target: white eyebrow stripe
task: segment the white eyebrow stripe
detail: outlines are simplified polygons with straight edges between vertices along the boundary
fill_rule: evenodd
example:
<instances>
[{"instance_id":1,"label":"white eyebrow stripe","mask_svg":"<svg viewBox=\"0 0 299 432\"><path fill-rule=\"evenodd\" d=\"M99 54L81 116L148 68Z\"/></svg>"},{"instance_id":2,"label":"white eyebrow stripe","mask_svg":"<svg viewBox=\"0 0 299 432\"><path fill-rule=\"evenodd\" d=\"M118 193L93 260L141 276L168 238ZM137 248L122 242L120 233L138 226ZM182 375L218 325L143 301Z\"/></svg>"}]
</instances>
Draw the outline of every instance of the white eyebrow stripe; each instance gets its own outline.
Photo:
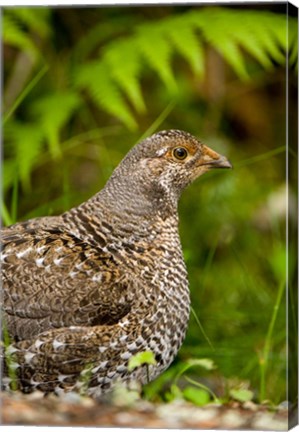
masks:
<instances>
[{"instance_id":1,"label":"white eyebrow stripe","mask_svg":"<svg viewBox=\"0 0 299 432\"><path fill-rule=\"evenodd\" d=\"M166 147L159 149L156 153L157 156L161 156L167 152L168 148L164 148Z\"/></svg>"}]
</instances>

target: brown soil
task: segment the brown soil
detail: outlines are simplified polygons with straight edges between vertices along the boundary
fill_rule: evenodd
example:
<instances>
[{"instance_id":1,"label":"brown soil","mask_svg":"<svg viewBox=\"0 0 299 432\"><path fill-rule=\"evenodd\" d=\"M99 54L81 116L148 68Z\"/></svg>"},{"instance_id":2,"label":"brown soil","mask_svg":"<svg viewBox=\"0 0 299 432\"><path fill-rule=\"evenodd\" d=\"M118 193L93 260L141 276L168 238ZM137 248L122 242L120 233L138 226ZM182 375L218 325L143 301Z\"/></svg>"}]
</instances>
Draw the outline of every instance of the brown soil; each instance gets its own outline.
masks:
<instances>
[{"instance_id":1,"label":"brown soil","mask_svg":"<svg viewBox=\"0 0 299 432\"><path fill-rule=\"evenodd\" d=\"M7 425L85 426L150 428L187 429L217 429L288 430L288 411L284 408L275 410L271 410L267 407L248 402L243 404L233 403L226 405L218 405L212 404L202 407L198 407L185 401L179 400L166 404L154 404L140 399L133 401L118 400L102 402L73 393L66 394L59 397L51 395L45 397L39 391L29 395L25 395L17 393L9 394L1 393L2 417L2 424Z\"/></svg>"}]
</instances>

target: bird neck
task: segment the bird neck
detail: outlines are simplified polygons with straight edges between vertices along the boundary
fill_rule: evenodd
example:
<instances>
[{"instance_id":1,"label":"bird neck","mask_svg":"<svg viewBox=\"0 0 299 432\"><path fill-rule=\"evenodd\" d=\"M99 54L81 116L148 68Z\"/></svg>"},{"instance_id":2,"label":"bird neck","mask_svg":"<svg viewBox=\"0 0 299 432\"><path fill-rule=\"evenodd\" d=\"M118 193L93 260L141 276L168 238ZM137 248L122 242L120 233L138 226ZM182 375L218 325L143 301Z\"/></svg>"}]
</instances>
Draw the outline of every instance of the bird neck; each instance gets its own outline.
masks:
<instances>
[{"instance_id":1,"label":"bird neck","mask_svg":"<svg viewBox=\"0 0 299 432\"><path fill-rule=\"evenodd\" d=\"M121 214L123 218L135 219L139 220L144 218L147 219L167 219L172 216L176 217L178 209L178 196L173 196L160 185L155 183L143 182L132 174L129 176L117 178L111 177L102 191L93 197L94 203L100 203L113 214Z\"/></svg>"},{"instance_id":2,"label":"bird neck","mask_svg":"<svg viewBox=\"0 0 299 432\"><path fill-rule=\"evenodd\" d=\"M93 232L104 230L106 234L107 241L111 241L110 236L120 238L150 239L163 237L165 229L171 228L172 235L178 238L178 222L177 201L165 196L162 191L138 182L134 182L132 178L127 178L124 182L109 180L105 187L98 193L78 207L72 209L63 216L72 226L74 232L80 236L84 236Z\"/></svg>"}]
</instances>

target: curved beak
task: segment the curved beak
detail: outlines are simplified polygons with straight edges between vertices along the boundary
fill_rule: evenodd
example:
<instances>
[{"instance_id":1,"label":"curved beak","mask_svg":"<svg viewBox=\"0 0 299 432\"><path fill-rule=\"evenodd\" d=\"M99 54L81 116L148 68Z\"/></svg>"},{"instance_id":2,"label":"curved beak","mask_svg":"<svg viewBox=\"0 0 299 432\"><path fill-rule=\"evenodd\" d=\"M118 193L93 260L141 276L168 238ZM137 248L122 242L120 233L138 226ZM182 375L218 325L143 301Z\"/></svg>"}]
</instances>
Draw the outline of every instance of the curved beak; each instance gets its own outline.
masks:
<instances>
[{"instance_id":1,"label":"curved beak","mask_svg":"<svg viewBox=\"0 0 299 432\"><path fill-rule=\"evenodd\" d=\"M205 166L205 165L211 168L232 168L232 165L230 161L224 156L217 153L208 147L204 145L203 146L202 153L202 157L199 162L198 166Z\"/></svg>"}]
</instances>

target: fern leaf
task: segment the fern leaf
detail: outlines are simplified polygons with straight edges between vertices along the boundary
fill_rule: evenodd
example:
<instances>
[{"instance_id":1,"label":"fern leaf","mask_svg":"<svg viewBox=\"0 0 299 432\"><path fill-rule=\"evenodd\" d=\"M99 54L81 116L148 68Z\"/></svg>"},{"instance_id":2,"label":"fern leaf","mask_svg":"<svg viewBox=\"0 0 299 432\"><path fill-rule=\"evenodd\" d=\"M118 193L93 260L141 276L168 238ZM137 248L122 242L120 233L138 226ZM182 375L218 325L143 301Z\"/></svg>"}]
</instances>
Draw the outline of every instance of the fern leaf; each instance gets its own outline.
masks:
<instances>
[{"instance_id":1,"label":"fern leaf","mask_svg":"<svg viewBox=\"0 0 299 432\"><path fill-rule=\"evenodd\" d=\"M281 51L280 46L284 47L286 50L286 22L285 18L277 20L273 19L269 15L257 14L252 14L252 18L258 19L258 26L256 22L252 22L252 31L259 42L264 51L273 59L280 64L284 64L286 59L285 54Z\"/></svg>"},{"instance_id":2,"label":"fern leaf","mask_svg":"<svg viewBox=\"0 0 299 432\"><path fill-rule=\"evenodd\" d=\"M140 58L138 54L137 48L132 40L127 41L121 41L110 45L105 54L103 60L107 65L108 68L111 72L111 76L119 86L126 94L138 112L145 112L145 106L138 78L140 74L141 66Z\"/></svg>"},{"instance_id":3,"label":"fern leaf","mask_svg":"<svg viewBox=\"0 0 299 432\"><path fill-rule=\"evenodd\" d=\"M239 15L238 12L234 19L234 23L231 23L231 28L236 29L231 36L237 43L257 60L264 68L268 69L272 67L272 63L267 52L265 50L258 37L256 36L255 31L256 20L253 21L251 15L245 14Z\"/></svg>"},{"instance_id":4,"label":"fern leaf","mask_svg":"<svg viewBox=\"0 0 299 432\"><path fill-rule=\"evenodd\" d=\"M8 14L13 17L18 21L23 24L27 26L28 28L33 30L41 36L46 36L50 34L49 18L50 16L50 9L46 8L40 8L19 7L15 8L5 9L5 14Z\"/></svg>"},{"instance_id":5,"label":"fern leaf","mask_svg":"<svg viewBox=\"0 0 299 432\"><path fill-rule=\"evenodd\" d=\"M238 74L239 78L245 80L249 78L248 72L247 72L244 59L242 55L238 46L234 40L226 34L219 31L215 31L211 34L205 31L206 29L204 27L205 35L207 40L222 56L227 62L234 70Z\"/></svg>"},{"instance_id":6,"label":"fern leaf","mask_svg":"<svg viewBox=\"0 0 299 432\"><path fill-rule=\"evenodd\" d=\"M138 25L130 36L122 36L110 43L106 43L106 48L98 61L80 66L77 73L77 86L87 89L96 103L107 112L117 117L130 128L136 127L136 123L128 106L123 97L123 92L138 112L146 110L141 90L140 79L145 70L145 66L150 66L163 82L170 92L176 90L175 74L171 63L172 55L178 53L183 56L196 74L202 77L204 69L204 55L203 44L207 43L213 46L233 69L241 79L249 79L244 52L248 53L266 69L273 67L273 60L283 64L285 57L282 51L287 49L284 31L285 17L263 11L242 11L212 7L214 8L194 9L183 14L172 16L168 18ZM99 40L97 35L91 31L88 38L92 36L92 42ZM111 34L105 29L106 36ZM82 40L80 47L85 46Z\"/></svg>"},{"instance_id":7,"label":"fern leaf","mask_svg":"<svg viewBox=\"0 0 299 432\"><path fill-rule=\"evenodd\" d=\"M105 22L101 21L90 29L87 32L84 37L82 37L74 47L72 51L72 56L76 59L80 59L81 61L89 56L91 52L95 50L103 43L108 40L112 38L116 38L118 34L123 34L128 28L132 28L136 20L136 18L132 16L125 15L122 17L117 15L114 19L110 17L109 21Z\"/></svg>"},{"instance_id":8,"label":"fern leaf","mask_svg":"<svg viewBox=\"0 0 299 432\"><path fill-rule=\"evenodd\" d=\"M78 68L75 74L75 85L79 88L86 89L94 101L98 106L119 119L129 128L133 130L137 128L137 124L122 96L118 88L111 78L110 75L111 71L106 67L104 63L95 61L95 62L87 64Z\"/></svg>"},{"instance_id":9,"label":"fern leaf","mask_svg":"<svg viewBox=\"0 0 299 432\"><path fill-rule=\"evenodd\" d=\"M204 72L204 53L202 43L196 34L195 29L191 26L189 20L180 20L176 23L171 20L168 24L166 35L169 37L175 48L180 54L184 57L191 67L194 73L202 77Z\"/></svg>"},{"instance_id":10,"label":"fern leaf","mask_svg":"<svg viewBox=\"0 0 299 432\"><path fill-rule=\"evenodd\" d=\"M236 39L245 50L266 69L268 69L272 67L272 63L267 53L261 45L256 37L255 37L251 32L249 36L248 34L244 32L242 33L238 33L238 35L236 35Z\"/></svg>"},{"instance_id":11,"label":"fern leaf","mask_svg":"<svg viewBox=\"0 0 299 432\"><path fill-rule=\"evenodd\" d=\"M51 155L55 158L61 156L61 150L59 141L59 137L61 129L67 122L78 107L80 103L80 99L76 92L68 91L47 95L37 101L32 107L32 111L40 121L38 122L42 125Z\"/></svg>"},{"instance_id":12,"label":"fern leaf","mask_svg":"<svg viewBox=\"0 0 299 432\"><path fill-rule=\"evenodd\" d=\"M144 59L158 74L170 92L176 91L177 87L170 62L171 60L172 48L169 42L165 38L162 32L150 25L145 25L140 27L136 34L136 44L140 52Z\"/></svg>"},{"instance_id":13,"label":"fern leaf","mask_svg":"<svg viewBox=\"0 0 299 432\"><path fill-rule=\"evenodd\" d=\"M13 122L13 129L10 133L11 145L14 147L16 167L18 173L18 177L21 181L23 187L26 191L30 189L30 174L35 163L41 151L43 140L43 132L39 125L31 123L21 123ZM8 161L4 165L5 181L6 185L13 181L15 177L15 173L10 172L14 165Z\"/></svg>"},{"instance_id":14,"label":"fern leaf","mask_svg":"<svg viewBox=\"0 0 299 432\"><path fill-rule=\"evenodd\" d=\"M244 61L236 51L239 46L251 54L263 67L268 68L273 66L271 58L277 62L283 64L286 58L280 48L286 48L285 31L285 17L276 15L268 12L246 11L244 12L228 10L224 8L208 8L201 12L192 13L192 20L203 33L205 39L215 47L226 59L240 76L244 76ZM233 51L235 51L238 59L233 60Z\"/></svg>"},{"instance_id":15,"label":"fern leaf","mask_svg":"<svg viewBox=\"0 0 299 432\"><path fill-rule=\"evenodd\" d=\"M222 9L206 9L201 12L193 13L191 15L192 21L202 33L205 40L216 49L231 66L241 79L248 79L248 72L247 72L244 59L237 44L231 36L231 28L225 17L225 12L222 16Z\"/></svg>"},{"instance_id":16,"label":"fern leaf","mask_svg":"<svg viewBox=\"0 0 299 432\"><path fill-rule=\"evenodd\" d=\"M17 166L17 162L15 158L11 159L8 159L3 161L2 185L4 191L11 187L14 182L15 177L18 170Z\"/></svg>"},{"instance_id":17,"label":"fern leaf","mask_svg":"<svg viewBox=\"0 0 299 432\"><path fill-rule=\"evenodd\" d=\"M6 14L4 14L2 22L3 28L3 41L4 43L15 47L23 51L27 52L30 56L34 58L38 55L38 51L36 47L28 35L22 30L17 22L12 18Z\"/></svg>"},{"instance_id":18,"label":"fern leaf","mask_svg":"<svg viewBox=\"0 0 299 432\"><path fill-rule=\"evenodd\" d=\"M234 41L229 39L224 40L222 37L221 43L214 41L214 46L222 55L232 67L239 76L240 79L248 80L249 76L246 68L244 59L236 43L232 42Z\"/></svg>"},{"instance_id":19,"label":"fern leaf","mask_svg":"<svg viewBox=\"0 0 299 432\"><path fill-rule=\"evenodd\" d=\"M271 33L273 38L277 41L281 48L286 51L287 47L287 28L288 22L296 22L296 20L291 19L287 19L286 15L280 15L273 13L265 13L264 18L264 24ZM257 15L256 11L255 13L256 17Z\"/></svg>"}]
</instances>

